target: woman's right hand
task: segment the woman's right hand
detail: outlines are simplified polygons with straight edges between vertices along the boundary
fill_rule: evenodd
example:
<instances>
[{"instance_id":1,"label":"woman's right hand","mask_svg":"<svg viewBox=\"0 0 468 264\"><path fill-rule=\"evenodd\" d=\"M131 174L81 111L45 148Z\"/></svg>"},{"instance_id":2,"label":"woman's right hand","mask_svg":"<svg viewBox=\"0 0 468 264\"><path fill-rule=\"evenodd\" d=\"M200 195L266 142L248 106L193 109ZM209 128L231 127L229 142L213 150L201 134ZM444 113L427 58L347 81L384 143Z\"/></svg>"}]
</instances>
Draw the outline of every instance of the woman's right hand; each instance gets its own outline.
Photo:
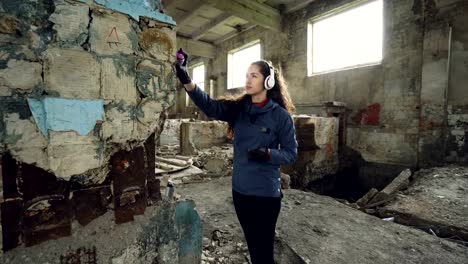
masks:
<instances>
[{"instance_id":1,"label":"woman's right hand","mask_svg":"<svg viewBox=\"0 0 468 264\"><path fill-rule=\"evenodd\" d=\"M189 57L187 53L186 53L181 47L177 53L176 61L175 65L176 75L179 80L184 86L191 83L192 82L187 70L188 70L188 59Z\"/></svg>"}]
</instances>

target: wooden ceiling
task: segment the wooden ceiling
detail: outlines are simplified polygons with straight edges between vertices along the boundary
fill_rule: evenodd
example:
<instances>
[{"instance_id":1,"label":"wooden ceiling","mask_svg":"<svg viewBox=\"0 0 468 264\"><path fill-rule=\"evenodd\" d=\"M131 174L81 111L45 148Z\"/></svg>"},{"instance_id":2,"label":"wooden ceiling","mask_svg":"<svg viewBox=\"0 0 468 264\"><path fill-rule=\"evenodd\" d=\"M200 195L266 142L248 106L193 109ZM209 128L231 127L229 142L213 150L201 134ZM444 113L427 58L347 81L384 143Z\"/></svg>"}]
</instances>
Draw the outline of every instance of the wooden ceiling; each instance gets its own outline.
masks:
<instances>
[{"instance_id":1,"label":"wooden ceiling","mask_svg":"<svg viewBox=\"0 0 468 264\"><path fill-rule=\"evenodd\" d=\"M276 31L281 31L282 19L282 14L297 10L305 6L315 0L162 0L165 13L171 16L177 23L177 35L178 46L188 50L192 55L201 57L214 58L215 54L215 46L233 37L242 32L258 26Z\"/></svg>"}]
</instances>

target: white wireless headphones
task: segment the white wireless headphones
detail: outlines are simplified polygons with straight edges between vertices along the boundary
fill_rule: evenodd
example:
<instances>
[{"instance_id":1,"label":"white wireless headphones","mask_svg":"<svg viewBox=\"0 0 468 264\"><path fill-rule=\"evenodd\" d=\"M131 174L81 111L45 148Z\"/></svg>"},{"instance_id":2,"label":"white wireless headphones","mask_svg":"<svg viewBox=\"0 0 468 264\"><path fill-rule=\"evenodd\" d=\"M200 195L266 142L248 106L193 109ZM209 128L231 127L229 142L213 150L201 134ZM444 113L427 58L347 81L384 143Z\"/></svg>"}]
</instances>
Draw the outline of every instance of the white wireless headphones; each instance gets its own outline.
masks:
<instances>
[{"instance_id":1,"label":"white wireless headphones","mask_svg":"<svg viewBox=\"0 0 468 264\"><path fill-rule=\"evenodd\" d=\"M266 77L264 81L264 86L266 90L270 90L271 89L275 86L275 82L274 69L272 65L267 61L263 60L263 62L264 62L268 65L270 72L269 76Z\"/></svg>"}]
</instances>

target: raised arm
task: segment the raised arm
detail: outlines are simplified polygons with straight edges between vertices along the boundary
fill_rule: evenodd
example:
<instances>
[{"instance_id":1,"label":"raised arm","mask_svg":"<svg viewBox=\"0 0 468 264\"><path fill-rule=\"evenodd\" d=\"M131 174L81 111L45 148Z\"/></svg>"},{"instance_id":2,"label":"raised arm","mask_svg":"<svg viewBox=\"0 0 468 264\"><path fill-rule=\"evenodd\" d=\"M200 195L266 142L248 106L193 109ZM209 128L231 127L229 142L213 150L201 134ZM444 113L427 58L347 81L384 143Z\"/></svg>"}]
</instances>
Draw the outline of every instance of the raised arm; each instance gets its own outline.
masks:
<instances>
[{"instance_id":1,"label":"raised arm","mask_svg":"<svg viewBox=\"0 0 468 264\"><path fill-rule=\"evenodd\" d=\"M228 105L221 101L210 98L208 94L192 83L184 86L189 96L194 103L208 116L215 119L225 121L227 122L233 120L233 109L229 109Z\"/></svg>"},{"instance_id":2,"label":"raised arm","mask_svg":"<svg viewBox=\"0 0 468 264\"><path fill-rule=\"evenodd\" d=\"M209 95L196 86L192 81L187 71L188 63L188 54L181 49L177 53L177 59L175 65L176 74L178 78L183 85L189 96L196 105L208 116L215 119L225 121L231 121L232 117L231 111L225 103L221 101L215 100L209 97Z\"/></svg>"}]
</instances>

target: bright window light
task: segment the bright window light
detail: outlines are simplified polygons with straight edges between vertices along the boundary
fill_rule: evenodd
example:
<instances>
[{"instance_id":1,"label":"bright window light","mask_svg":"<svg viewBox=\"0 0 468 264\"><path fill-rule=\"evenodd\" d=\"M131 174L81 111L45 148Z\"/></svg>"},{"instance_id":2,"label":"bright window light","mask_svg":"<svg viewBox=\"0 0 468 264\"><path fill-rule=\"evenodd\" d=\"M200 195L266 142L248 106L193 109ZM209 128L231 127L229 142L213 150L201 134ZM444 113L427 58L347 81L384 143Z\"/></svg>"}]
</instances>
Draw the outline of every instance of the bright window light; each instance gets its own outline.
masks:
<instances>
[{"instance_id":1,"label":"bright window light","mask_svg":"<svg viewBox=\"0 0 468 264\"><path fill-rule=\"evenodd\" d=\"M239 49L233 50L228 53L228 81L227 88L229 89L240 88L245 86L246 74L247 70L251 63L257 61L261 59L261 46L258 40Z\"/></svg>"},{"instance_id":2,"label":"bright window light","mask_svg":"<svg viewBox=\"0 0 468 264\"><path fill-rule=\"evenodd\" d=\"M202 65L195 66L193 69L192 77L192 81L202 90L204 90L205 76L205 68L204 64L200 64Z\"/></svg>"},{"instance_id":3,"label":"bright window light","mask_svg":"<svg viewBox=\"0 0 468 264\"><path fill-rule=\"evenodd\" d=\"M204 64L198 64L200 65L195 65L192 69L192 82L198 86L201 90L204 90L205 78L205 68ZM187 94L186 96L186 106L190 105L189 104L189 98Z\"/></svg>"},{"instance_id":4,"label":"bright window light","mask_svg":"<svg viewBox=\"0 0 468 264\"><path fill-rule=\"evenodd\" d=\"M314 74L380 63L382 59L383 25L383 5L382 0L376 0L361 5L346 11L318 20L310 22L308 26L308 72L309 76Z\"/></svg>"}]
</instances>

